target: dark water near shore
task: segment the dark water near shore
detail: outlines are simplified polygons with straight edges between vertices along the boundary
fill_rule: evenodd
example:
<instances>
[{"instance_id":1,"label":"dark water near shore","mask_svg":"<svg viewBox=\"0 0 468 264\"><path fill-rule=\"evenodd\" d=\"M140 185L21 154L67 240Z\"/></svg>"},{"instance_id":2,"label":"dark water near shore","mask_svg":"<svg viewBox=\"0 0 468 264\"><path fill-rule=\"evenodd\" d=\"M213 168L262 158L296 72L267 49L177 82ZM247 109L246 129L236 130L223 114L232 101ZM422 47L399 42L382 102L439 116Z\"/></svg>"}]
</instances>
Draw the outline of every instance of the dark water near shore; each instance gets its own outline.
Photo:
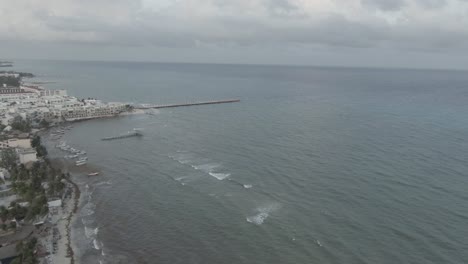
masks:
<instances>
[{"instance_id":1,"label":"dark water near shore","mask_svg":"<svg viewBox=\"0 0 468 264\"><path fill-rule=\"evenodd\" d=\"M289 67L87 62L35 62L19 61L16 68L37 73L39 80L57 81L47 87L62 88L79 97L96 97L108 101L167 103L215 99L240 98L242 103L159 110L152 115L139 115L77 123L65 137L68 143L88 152L89 162L100 167L102 175L93 179L79 178L85 197L78 229L87 231L78 236L84 263L230 263L465 263L468 259L468 117L468 72L449 71L381 70ZM107 142L99 138L125 132L136 127L143 129L145 137Z\"/></svg>"}]
</instances>

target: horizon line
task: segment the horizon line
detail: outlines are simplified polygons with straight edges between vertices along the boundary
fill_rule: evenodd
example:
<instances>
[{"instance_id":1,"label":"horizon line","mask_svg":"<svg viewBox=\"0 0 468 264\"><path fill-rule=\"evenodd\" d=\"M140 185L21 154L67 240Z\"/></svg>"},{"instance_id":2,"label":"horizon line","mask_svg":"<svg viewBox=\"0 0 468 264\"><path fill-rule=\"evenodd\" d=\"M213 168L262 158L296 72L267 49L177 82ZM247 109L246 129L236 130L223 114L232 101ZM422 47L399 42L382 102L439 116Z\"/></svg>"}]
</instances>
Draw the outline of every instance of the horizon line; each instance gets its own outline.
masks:
<instances>
[{"instance_id":1,"label":"horizon line","mask_svg":"<svg viewBox=\"0 0 468 264\"><path fill-rule=\"evenodd\" d=\"M252 66L275 67L286 67L309 68L324 68L347 69L385 70L396 70L433 71L459 71L466 72L468 69L459 68L415 67L407 66L409 67L401 66L376 66L354 65L356 66L327 64L322 65L312 64L290 64L272 63L268 64L264 63L246 63L224 62L194 62L172 61L135 60L115 59L77 59L63 58L55 59L27 58L0 58L0 61L8 60L13 62L13 68L15 61L45 61L68 62L79 62L116 63L136 63L159 64L178 64L201 65L211 65L234 66Z\"/></svg>"}]
</instances>

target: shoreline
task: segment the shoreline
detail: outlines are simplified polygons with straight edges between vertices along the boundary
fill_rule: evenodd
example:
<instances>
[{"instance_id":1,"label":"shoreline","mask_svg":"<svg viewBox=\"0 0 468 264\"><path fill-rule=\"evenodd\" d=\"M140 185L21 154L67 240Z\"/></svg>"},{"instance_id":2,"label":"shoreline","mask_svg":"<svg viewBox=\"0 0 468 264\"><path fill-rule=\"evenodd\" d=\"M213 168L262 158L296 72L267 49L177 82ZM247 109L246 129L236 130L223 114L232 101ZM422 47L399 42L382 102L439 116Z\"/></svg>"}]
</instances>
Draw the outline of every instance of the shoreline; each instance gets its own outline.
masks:
<instances>
[{"instance_id":1,"label":"shoreline","mask_svg":"<svg viewBox=\"0 0 468 264\"><path fill-rule=\"evenodd\" d=\"M56 169L61 169L63 173L70 173L70 176L66 180L70 187L71 192L69 198L67 198L62 207L55 218L59 218L56 222L51 224L54 231L50 233L48 238L43 242L55 241L56 236L58 236L57 243L57 249L55 252L51 252L46 263L59 264L65 263L76 264L82 263L81 262L78 254L79 250L75 241L74 240L74 234L73 227L76 223L81 201L81 190L73 178L77 176L72 174L67 161L57 157L50 157L51 166ZM47 135L47 132L42 134L43 136Z\"/></svg>"},{"instance_id":2,"label":"shoreline","mask_svg":"<svg viewBox=\"0 0 468 264\"><path fill-rule=\"evenodd\" d=\"M81 255L87 251L80 247L82 233L79 228L80 211L85 204L85 191L80 183L76 181L80 176L82 174L86 174L92 171L100 171L97 167L92 164L88 164L85 166L75 167L73 162L71 162L57 155L49 154L50 161L52 166L57 169L61 169L63 173L69 173L70 177L66 178L67 184L69 184L71 191L71 197L67 198L66 203L67 210L62 212L60 216L63 220L55 224L63 238L61 242L63 243L62 247L58 247L63 251L51 254L52 264L60 264L64 263L79 264L83 262L83 258L87 255ZM51 147L50 143L54 142L49 140L47 146ZM44 137L47 136L47 132L42 134Z\"/></svg>"},{"instance_id":3,"label":"shoreline","mask_svg":"<svg viewBox=\"0 0 468 264\"><path fill-rule=\"evenodd\" d=\"M77 249L74 245L72 235L72 227L76 220L76 216L79 208L79 202L81 194L81 191L78 186L73 180L71 175L66 180L70 187L70 197L65 200L62 207L55 218L58 219L54 224L52 221L52 230L53 230L45 242L47 243L49 239L52 241L56 242L56 248L55 252L51 252L49 256L52 264L56 264L68 263L73 264L80 263L76 255ZM62 161L58 161L56 157L51 160L51 166L56 169L61 169L65 173L69 172L67 166Z\"/></svg>"},{"instance_id":4,"label":"shoreline","mask_svg":"<svg viewBox=\"0 0 468 264\"><path fill-rule=\"evenodd\" d=\"M60 152L52 151L54 148L55 140L50 139L52 129L71 123L65 122L54 125L44 130L38 131L38 135L45 139L45 146L49 153L48 157L53 168L59 169L65 174L69 173L70 176L65 179L67 183L70 193L63 201L62 208L54 215L50 217L56 221L50 221L51 225L51 232L41 241L46 248L50 249L47 243L52 243L53 251L49 250L50 253L43 259L43 263L52 264L63 264L67 263L74 264L79 264L88 258L87 249L81 248L81 232L77 227L81 225L79 221L80 217L79 212L85 204L84 189L80 188L80 181L76 182L81 174L87 174L91 172L100 171L100 168L94 164L88 164L84 166L76 167L75 163L63 158ZM146 114L146 111L139 109L129 112L123 113L117 116L125 116ZM105 256L103 252L100 253Z\"/></svg>"},{"instance_id":5,"label":"shoreline","mask_svg":"<svg viewBox=\"0 0 468 264\"><path fill-rule=\"evenodd\" d=\"M67 237L67 253L69 254L70 258L70 263L72 264L79 263L79 261L77 261L75 257L76 247L74 247L74 244L72 240L72 225L76 221L77 217L76 216L78 209L79 204L81 195L81 192L77 184L74 182L69 178L66 180L71 184L72 184L74 190L73 193L73 207L69 214L68 218L67 219L66 229Z\"/></svg>"}]
</instances>

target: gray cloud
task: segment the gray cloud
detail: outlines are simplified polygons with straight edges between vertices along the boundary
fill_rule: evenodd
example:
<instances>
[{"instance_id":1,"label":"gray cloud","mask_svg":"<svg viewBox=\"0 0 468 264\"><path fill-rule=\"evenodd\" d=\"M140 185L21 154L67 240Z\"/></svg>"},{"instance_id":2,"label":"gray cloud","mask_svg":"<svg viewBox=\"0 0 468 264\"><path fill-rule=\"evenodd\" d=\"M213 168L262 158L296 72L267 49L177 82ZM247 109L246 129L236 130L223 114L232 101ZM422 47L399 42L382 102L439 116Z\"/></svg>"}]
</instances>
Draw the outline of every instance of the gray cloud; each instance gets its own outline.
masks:
<instances>
[{"instance_id":1,"label":"gray cloud","mask_svg":"<svg viewBox=\"0 0 468 264\"><path fill-rule=\"evenodd\" d=\"M279 47L304 45L317 47L375 49L381 48L397 50L451 52L468 50L468 0L312 0L308 1L294 0L181 0L177 1L149 0L136 1L130 0L113 1L109 0L44 0L40 2L29 0L18 0L14 1L0 0L0 5L5 8L0 9L0 39L14 41L56 43L71 43L131 47L167 47L171 48L224 47Z\"/></svg>"},{"instance_id":2,"label":"gray cloud","mask_svg":"<svg viewBox=\"0 0 468 264\"><path fill-rule=\"evenodd\" d=\"M447 1L445 0L417 0L418 4L426 8L440 8L444 7L447 3Z\"/></svg>"},{"instance_id":3,"label":"gray cloud","mask_svg":"<svg viewBox=\"0 0 468 264\"><path fill-rule=\"evenodd\" d=\"M406 2L405 0L361 0L361 1L364 5L382 10L387 11L394 11L399 10L405 6Z\"/></svg>"}]
</instances>

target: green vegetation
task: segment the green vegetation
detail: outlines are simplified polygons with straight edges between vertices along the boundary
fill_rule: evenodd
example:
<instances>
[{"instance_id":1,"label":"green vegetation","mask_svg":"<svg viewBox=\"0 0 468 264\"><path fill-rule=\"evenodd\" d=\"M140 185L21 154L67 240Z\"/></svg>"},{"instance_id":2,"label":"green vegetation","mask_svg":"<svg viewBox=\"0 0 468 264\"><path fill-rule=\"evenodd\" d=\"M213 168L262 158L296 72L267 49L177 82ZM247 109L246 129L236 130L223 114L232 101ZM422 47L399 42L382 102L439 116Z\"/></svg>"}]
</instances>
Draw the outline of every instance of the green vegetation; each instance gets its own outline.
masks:
<instances>
[{"instance_id":1,"label":"green vegetation","mask_svg":"<svg viewBox=\"0 0 468 264\"><path fill-rule=\"evenodd\" d=\"M2 151L1 156L2 160L1 165L9 170L13 189L23 202L27 202L30 206L23 207L16 203L12 203L9 208L0 207L0 218L5 221L9 219L15 219L19 220L23 219L30 220L34 219L37 215L43 215L48 212L47 197L60 197L65 187L64 181L69 175L64 174L61 170L53 168L46 157L48 152L45 147L41 144L40 136L36 136L32 139L31 143L38 153L39 156L44 157L44 161L34 162L30 168L28 168L22 164L18 165L16 154L13 149L6 149Z\"/></svg>"},{"instance_id":2,"label":"green vegetation","mask_svg":"<svg viewBox=\"0 0 468 264\"><path fill-rule=\"evenodd\" d=\"M37 155L39 157L46 157L48 153L46 148L41 144L41 140L40 136L35 135L31 142L32 147L36 149Z\"/></svg>"},{"instance_id":3,"label":"green vegetation","mask_svg":"<svg viewBox=\"0 0 468 264\"><path fill-rule=\"evenodd\" d=\"M48 212L47 201L47 197L56 197L62 195L65 185L62 181L70 176L61 172L63 171L52 168L48 162L35 162L31 168L29 169L22 165L15 167L11 172L12 186L17 194L21 197L23 201L28 202L29 206L24 216L16 214L16 211L10 212L10 216L21 217L25 218L29 220L39 215L43 215ZM43 185L46 181L48 184ZM0 217L1 215L1 208L0 210Z\"/></svg>"},{"instance_id":4,"label":"green vegetation","mask_svg":"<svg viewBox=\"0 0 468 264\"><path fill-rule=\"evenodd\" d=\"M35 253L37 244L37 239L33 237L27 241L22 241L18 243L16 248L19 254L19 256L10 263L12 264L35 264L39 263Z\"/></svg>"},{"instance_id":5,"label":"green vegetation","mask_svg":"<svg viewBox=\"0 0 468 264\"><path fill-rule=\"evenodd\" d=\"M19 87L21 82L21 78L20 77L8 76L0 76L0 85L6 84L8 86Z\"/></svg>"},{"instance_id":6,"label":"green vegetation","mask_svg":"<svg viewBox=\"0 0 468 264\"><path fill-rule=\"evenodd\" d=\"M17 160L18 158L14 149L9 148L11 149L5 149L1 151L0 158L1 156L0 166L10 171L17 166Z\"/></svg>"},{"instance_id":7,"label":"green vegetation","mask_svg":"<svg viewBox=\"0 0 468 264\"><path fill-rule=\"evenodd\" d=\"M43 119L41 119L39 123L39 127L42 128L49 128L50 124L47 120Z\"/></svg>"},{"instance_id":8,"label":"green vegetation","mask_svg":"<svg viewBox=\"0 0 468 264\"><path fill-rule=\"evenodd\" d=\"M6 208L3 206L0 207L0 216L3 222L7 222L10 218L11 219L21 220L25 218L27 214L27 208L21 206L17 203L16 202L12 202L8 208ZM16 227L16 223L14 222L10 222L10 228L12 228ZM14 223L14 227L13 225L12 223Z\"/></svg>"},{"instance_id":9,"label":"green vegetation","mask_svg":"<svg viewBox=\"0 0 468 264\"><path fill-rule=\"evenodd\" d=\"M16 116L13 120L12 124L11 125L13 129L18 130L22 132L29 133L31 130L31 122L28 118L24 119L20 116Z\"/></svg>"},{"instance_id":10,"label":"green vegetation","mask_svg":"<svg viewBox=\"0 0 468 264\"><path fill-rule=\"evenodd\" d=\"M126 106L125 104L126 111L130 111L134 110L134 106L127 104Z\"/></svg>"}]
</instances>

